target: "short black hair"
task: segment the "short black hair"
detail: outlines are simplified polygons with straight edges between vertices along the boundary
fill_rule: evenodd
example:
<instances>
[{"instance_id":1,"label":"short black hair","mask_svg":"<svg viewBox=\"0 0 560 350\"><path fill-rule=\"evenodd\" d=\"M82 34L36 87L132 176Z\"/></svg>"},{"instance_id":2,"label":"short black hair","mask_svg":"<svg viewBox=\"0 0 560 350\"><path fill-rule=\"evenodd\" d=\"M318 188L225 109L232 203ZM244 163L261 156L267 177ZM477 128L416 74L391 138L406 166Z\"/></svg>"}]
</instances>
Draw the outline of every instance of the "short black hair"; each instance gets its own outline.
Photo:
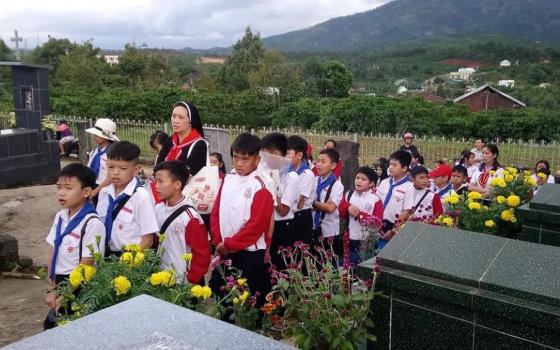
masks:
<instances>
[{"instance_id":1,"label":"short black hair","mask_svg":"<svg viewBox=\"0 0 560 350\"><path fill-rule=\"evenodd\" d=\"M468 177L468 172L466 167L462 165L457 165L452 168L452 173L457 172L461 173L463 176Z\"/></svg>"},{"instance_id":2,"label":"short black hair","mask_svg":"<svg viewBox=\"0 0 560 350\"><path fill-rule=\"evenodd\" d=\"M276 151L280 151L281 155L284 156L286 155L288 147L288 143L287 138L284 134L275 132L265 135L261 140L261 147L271 152Z\"/></svg>"},{"instance_id":3,"label":"short black hair","mask_svg":"<svg viewBox=\"0 0 560 350\"><path fill-rule=\"evenodd\" d=\"M331 161L331 163L338 163L340 156L338 152L334 149L324 149L318 154L324 154L328 156Z\"/></svg>"},{"instance_id":4,"label":"short black hair","mask_svg":"<svg viewBox=\"0 0 560 350\"><path fill-rule=\"evenodd\" d=\"M401 165L402 167L409 168L411 163L411 159L412 157L410 152L401 150L400 150L393 152L390 156L390 160L394 160L398 161Z\"/></svg>"},{"instance_id":5,"label":"short black hair","mask_svg":"<svg viewBox=\"0 0 560 350\"><path fill-rule=\"evenodd\" d=\"M236 153L245 154L253 156L259 154L261 147L260 139L256 136L246 132L240 134L234 141L231 146L230 152L232 157L234 152Z\"/></svg>"},{"instance_id":6,"label":"short black hair","mask_svg":"<svg viewBox=\"0 0 560 350\"><path fill-rule=\"evenodd\" d=\"M358 173L365 175L369 180L370 182L377 183L378 177L378 176L375 170L372 168L365 166L364 167L360 167L357 172Z\"/></svg>"},{"instance_id":7,"label":"short black hair","mask_svg":"<svg viewBox=\"0 0 560 350\"><path fill-rule=\"evenodd\" d=\"M333 139L327 139L324 144L325 145L330 142L333 143L333 144L336 149L337 144L335 140Z\"/></svg>"},{"instance_id":8,"label":"short black hair","mask_svg":"<svg viewBox=\"0 0 560 350\"><path fill-rule=\"evenodd\" d=\"M180 181L182 185L180 189L183 189L187 182L189 178L189 170L185 163L177 160L171 161L165 161L160 163L155 166L154 171L154 176L159 171L165 170L168 171L172 179L176 181Z\"/></svg>"},{"instance_id":9,"label":"short black hair","mask_svg":"<svg viewBox=\"0 0 560 350\"><path fill-rule=\"evenodd\" d=\"M417 175L424 174L429 175L429 173L427 169L425 167L421 166L415 166L410 170L410 174L413 178L417 176Z\"/></svg>"},{"instance_id":10,"label":"short black hair","mask_svg":"<svg viewBox=\"0 0 560 350\"><path fill-rule=\"evenodd\" d=\"M293 135L287 138L287 149L289 150L293 150L297 153L301 152L303 154L303 158L304 160L308 158L307 151L308 147L308 143L305 139L301 137L296 135Z\"/></svg>"},{"instance_id":11,"label":"short black hair","mask_svg":"<svg viewBox=\"0 0 560 350\"><path fill-rule=\"evenodd\" d=\"M96 185L96 177L94 172L87 166L83 164L79 163L71 163L66 166L62 169L58 175L57 180L61 178L68 178L75 177L80 183L82 188L89 187L93 189Z\"/></svg>"},{"instance_id":12,"label":"short black hair","mask_svg":"<svg viewBox=\"0 0 560 350\"><path fill-rule=\"evenodd\" d=\"M164 131L159 130L150 135L150 139L149 143L151 147L151 148L155 149L155 142L160 143L158 144L162 145L167 141L169 137Z\"/></svg>"},{"instance_id":13,"label":"short black hair","mask_svg":"<svg viewBox=\"0 0 560 350\"><path fill-rule=\"evenodd\" d=\"M107 152L107 158L111 160L133 162L138 162L139 158L141 152L139 147L135 144L127 141L119 141L112 144Z\"/></svg>"}]
</instances>

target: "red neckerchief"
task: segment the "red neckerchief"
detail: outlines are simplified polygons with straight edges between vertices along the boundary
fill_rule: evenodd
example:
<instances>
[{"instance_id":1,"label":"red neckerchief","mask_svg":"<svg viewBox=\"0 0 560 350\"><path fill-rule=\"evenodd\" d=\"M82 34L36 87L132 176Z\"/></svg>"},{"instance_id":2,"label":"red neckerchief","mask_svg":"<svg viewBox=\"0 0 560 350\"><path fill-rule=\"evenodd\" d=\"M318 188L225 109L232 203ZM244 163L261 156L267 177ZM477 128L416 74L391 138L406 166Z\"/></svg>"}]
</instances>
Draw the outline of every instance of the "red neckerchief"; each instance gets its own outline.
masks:
<instances>
[{"instance_id":1,"label":"red neckerchief","mask_svg":"<svg viewBox=\"0 0 560 350\"><path fill-rule=\"evenodd\" d=\"M196 129L192 129L190 133L179 143L179 137L177 133L172 134L172 139L173 145L165 159L167 161L174 160L178 160L184 148L191 145L195 142L203 138Z\"/></svg>"},{"instance_id":2,"label":"red neckerchief","mask_svg":"<svg viewBox=\"0 0 560 350\"><path fill-rule=\"evenodd\" d=\"M487 183L490 177L490 174L488 169L486 169L483 173L479 175L478 180L479 185L483 188L486 188Z\"/></svg>"}]
</instances>

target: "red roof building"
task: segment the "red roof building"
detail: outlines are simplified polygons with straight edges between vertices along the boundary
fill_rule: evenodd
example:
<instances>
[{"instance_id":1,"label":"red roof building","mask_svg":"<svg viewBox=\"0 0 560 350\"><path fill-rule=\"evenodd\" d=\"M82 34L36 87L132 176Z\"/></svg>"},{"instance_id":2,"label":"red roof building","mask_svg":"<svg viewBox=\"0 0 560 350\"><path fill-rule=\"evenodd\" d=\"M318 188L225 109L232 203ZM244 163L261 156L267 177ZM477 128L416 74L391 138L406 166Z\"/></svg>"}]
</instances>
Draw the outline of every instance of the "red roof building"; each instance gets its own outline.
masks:
<instances>
[{"instance_id":1,"label":"red roof building","mask_svg":"<svg viewBox=\"0 0 560 350\"><path fill-rule=\"evenodd\" d=\"M486 84L477 89L470 92L459 97L454 100L455 103L461 103L467 105L472 112L476 112L501 109L515 110L527 107L524 103L500 91L488 84Z\"/></svg>"}]
</instances>

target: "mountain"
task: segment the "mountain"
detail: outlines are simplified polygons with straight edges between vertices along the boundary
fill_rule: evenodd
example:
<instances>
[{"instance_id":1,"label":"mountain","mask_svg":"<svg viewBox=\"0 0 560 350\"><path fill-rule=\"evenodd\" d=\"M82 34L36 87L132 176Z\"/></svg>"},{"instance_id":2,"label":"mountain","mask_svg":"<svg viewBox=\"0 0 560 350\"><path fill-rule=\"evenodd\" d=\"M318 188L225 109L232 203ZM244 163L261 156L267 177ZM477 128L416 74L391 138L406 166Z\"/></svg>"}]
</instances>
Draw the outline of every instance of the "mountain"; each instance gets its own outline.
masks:
<instances>
[{"instance_id":1,"label":"mountain","mask_svg":"<svg viewBox=\"0 0 560 350\"><path fill-rule=\"evenodd\" d=\"M310 51L348 51L369 50L409 41L431 39L460 34L498 34L532 40L550 42L560 42L560 0L395 0L373 10L348 16L335 18L309 28L263 39L265 47L291 52Z\"/></svg>"}]
</instances>

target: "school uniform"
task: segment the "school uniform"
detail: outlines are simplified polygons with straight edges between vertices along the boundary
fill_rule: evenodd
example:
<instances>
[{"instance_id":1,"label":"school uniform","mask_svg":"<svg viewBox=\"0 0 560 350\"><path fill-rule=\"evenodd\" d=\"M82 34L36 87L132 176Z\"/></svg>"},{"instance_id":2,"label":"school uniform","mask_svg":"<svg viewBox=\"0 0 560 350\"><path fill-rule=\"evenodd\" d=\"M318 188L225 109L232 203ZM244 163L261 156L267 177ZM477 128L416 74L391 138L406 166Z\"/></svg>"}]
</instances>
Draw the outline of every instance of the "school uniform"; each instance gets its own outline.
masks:
<instances>
[{"instance_id":1,"label":"school uniform","mask_svg":"<svg viewBox=\"0 0 560 350\"><path fill-rule=\"evenodd\" d=\"M430 192L431 191L437 194L440 198L442 205L444 201L452 192L452 185L449 183L441 189L435 185L430 188Z\"/></svg>"},{"instance_id":2,"label":"school uniform","mask_svg":"<svg viewBox=\"0 0 560 350\"><path fill-rule=\"evenodd\" d=\"M96 176L96 184L100 184L105 181L108 175L107 158L107 153L110 144L102 148L97 147L90 153L88 163L88 167L91 168Z\"/></svg>"},{"instance_id":3,"label":"school uniform","mask_svg":"<svg viewBox=\"0 0 560 350\"><path fill-rule=\"evenodd\" d=\"M424 221L425 220L438 217L443 214L442 200L439 194L433 191L427 189L423 189L419 190L414 187L414 203L413 212L411 216L411 219Z\"/></svg>"},{"instance_id":4,"label":"school uniform","mask_svg":"<svg viewBox=\"0 0 560 350\"><path fill-rule=\"evenodd\" d=\"M296 209L294 213L295 241L301 241L307 244L311 244L313 240L313 211L312 207L316 188L316 180L312 170L307 167L303 169L301 167L295 170L298 175L298 185L297 189L298 195L298 202L299 200L299 196L303 196L305 198L302 209Z\"/></svg>"},{"instance_id":5,"label":"school uniform","mask_svg":"<svg viewBox=\"0 0 560 350\"><path fill-rule=\"evenodd\" d=\"M230 252L226 258L232 261L232 266L240 270L247 281L252 293L259 291L260 295L257 299L257 305L261 307L264 303L264 297L271 288L269 278L265 264L265 253L267 248L266 237L269 231L273 210L273 198L257 170L243 177L237 174L231 174L225 177L216 199L211 215L211 231L213 244L216 246L223 242L226 249ZM210 285L215 293L220 294L220 288L225 282L217 270L213 270Z\"/></svg>"},{"instance_id":6,"label":"school uniform","mask_svg":"<svg viewBox=\"0 0 560 350\"><path fill-rule=\"evenodd\" d=\"M339 208L338 208L343 197L344 188L340 180L336 179L332 184L332 188L328 198L326 198L329 191L329 186L324 187L320 191L316 190L315 200L322 203L332 202L336 205L336 209L331 213L323 212L316 210L314 212L314 229L320 232L323 237L326 238L338 236L340 232L340 225ZM322 183L327 180L318 176L316 182L319 190ZM336 176L333 172L331 175Z\"/></svg>"},{"instance_id":7,"label":"school uniform","mask_svg":"<svg viewBox=\"0 0 560 350\"><path fill-rule=\"evenodd\" d=\"M152 234L159 231L153 207L148 193L141 185L139 179L134 178L117 197L115 194L115 186L111 184L100 191L97 210L101 219L105 224L107 236L109 252L119 254L124 246L131 244L140 244L143 235ZM108 209L116 206L118 202L128 196L129 198L113 221L110 213L108 213Z\"/></svg>"},{"instance_id":8,"label":"school uniform","mask_svg":"<svg viewBox=\"0 0 560 350\"><path fill-rule=\"evenodd\" d=\"M350 260L355 266L361 262L359 252L363 241L368 239L368 237L364 227L359 221L373 216L380 221L383 220L383 204L380 198L373 190L361 192L353 191L348 191L341 201L339 208L340 218L348 218L349 252L349 256ZM354 206L360 210L358 217L351 217L348 210L350 206Z\"/></svg>"},{"instance_id":9,"label":"school uniform","mask_svg":"<svg viewBox=\"0 0 560 350\"><path fill-rule=\"evenodd\" d=\"M188 280L191 284L200 284L208 270L211 256L207 232L202 218L193 207L186 209L170 223L165 231L160 233L165 234L165 238L160 246L163 252L162 257L162 269L174 269L178 281ZM187 200L183 197L181 201L172 206L164 202L157 204L155 208L155 212L157 223L160 228L175 211L187 204ZM189 264L191 266L187 272L187 262L182 258L185 253L192 253L192 259Z\"/></svg>"},{"instance_id":10,"label":"school uniform","mask_svg":"<svg viewBox=\"0 0 560 350\"><path fill-rule=\"evenodd\" d=\"M299 198L298 187L298 176L296 172L292 171L284 175L281 180L282 182L282 191L280 199L280 203L290 208L286 216L281 216L275 208L274 213L274 229L271 241L270 250L271 261L280 271L286 268L281 253L277 252L279 247L284 247L293 246L296 239L296 235L294 231L294 212L296 209Z\"/></svg>"},{"instance_id":11,"label":"school uniform","mask_svg":"<svg viewBox=\"0 0 560 350\"><path fill-rule=\"evenodd\" d=\"M491 188L490 182L495 178L504 178L504 168L498 168L494 174L490 174L489 170L483 169L478 168L477 170L471 179L471 184L479 187L485 189Z\"/></svg>"},{"instance_id":12,"label":"school uniform","mask_svg":"<svg viewBox=\"0 0 560 350\"><path fill-rule=\"evenodd\" d=\"M414 205L414 186L407 175L398 181L394 181L393 177L390 177L382 181L377 190L377 193L383 201L384 212L383 219L385 226L385 231L392 230L396 221L398 220L403 211L412 209ZM381 249L389 242L383 238L378 241L378 248Z\"/></svg>"}]
</instances>

